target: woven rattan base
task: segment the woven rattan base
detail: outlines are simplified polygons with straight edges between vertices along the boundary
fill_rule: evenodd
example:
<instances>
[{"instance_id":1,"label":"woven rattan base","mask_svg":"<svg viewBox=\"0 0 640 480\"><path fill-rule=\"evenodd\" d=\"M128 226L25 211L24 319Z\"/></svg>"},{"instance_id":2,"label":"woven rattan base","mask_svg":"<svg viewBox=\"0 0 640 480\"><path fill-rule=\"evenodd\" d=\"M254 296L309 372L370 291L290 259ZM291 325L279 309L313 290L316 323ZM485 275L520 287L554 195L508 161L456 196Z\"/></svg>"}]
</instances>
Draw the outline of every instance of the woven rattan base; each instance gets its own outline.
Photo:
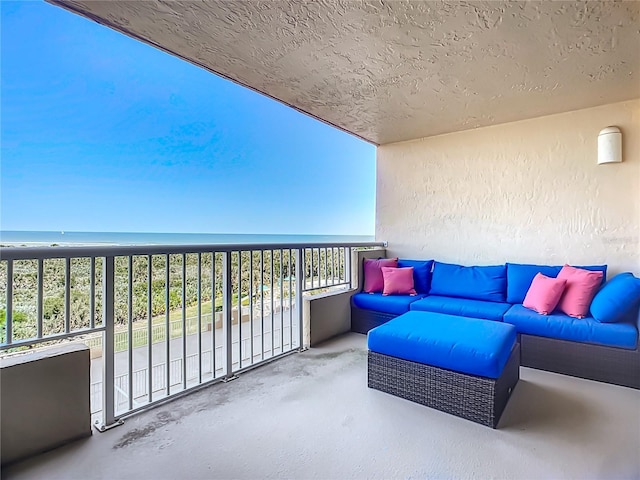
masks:
<instances>
[{"instance_id":1,"label":"woven rattan base","mask_svg":"<svg viewBox=\"0 0 640 480\"><path fill-rule=\"evenodd\" d=\"M523 366L624 386L633 388L640 389L640 352L638 348L631 350L548 338L522 334L520 338L522 353L521 361Z\"/></svg>"},{"instance_id":2,"label":"woven rattan base","mask_svg":"<svg viewBox=\"0 0 640 480\"><path fill-rule=\"evenodd\" d=\"M497 379L479 377L422 364L370 351L368 355L368 387L376 389L406 399L494 428L496 427L512 392L519 379L519 371L520 355L519 344L516 343L501 376Z\"/></svg>"},{"instance_id":3,"label":"woven rattan base","mask_svg":"<svg viewBox=\"0 0 640 480\"><path fill-rule=\"evenodd\" d=\"M365 334L370 330L389 321L398 316L399 315L374 311L372 310L361 309L352 305L351 308L351 331L359 333Z\"/></svg>"}]
</instances>

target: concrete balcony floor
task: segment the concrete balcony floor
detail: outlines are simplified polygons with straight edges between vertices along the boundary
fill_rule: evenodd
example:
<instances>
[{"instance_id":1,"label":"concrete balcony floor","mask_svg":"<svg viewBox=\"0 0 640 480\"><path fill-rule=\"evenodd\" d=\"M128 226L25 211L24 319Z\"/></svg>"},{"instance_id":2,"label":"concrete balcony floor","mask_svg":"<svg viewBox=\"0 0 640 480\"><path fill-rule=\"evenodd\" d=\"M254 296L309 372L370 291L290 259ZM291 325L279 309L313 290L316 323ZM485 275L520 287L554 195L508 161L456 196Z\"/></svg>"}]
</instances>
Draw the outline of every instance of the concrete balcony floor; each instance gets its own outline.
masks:
<instances>
[{"instance_id":1,"label":"concrete balcony floor","mask_svg":"<svg viewBox=\"0 0 640 480\"><path fill-rule=\"evenodd\" d=\"M306 352L290 356L254 370L229 383L216 385L127 419L125 425L12 466L2 472L3 479L113 479L310 478L331 479L366 478L639 478L640 470L640 391L524 368L497 431L366 387L366 336L350 333Z\"/></svg>"}]
</instances>

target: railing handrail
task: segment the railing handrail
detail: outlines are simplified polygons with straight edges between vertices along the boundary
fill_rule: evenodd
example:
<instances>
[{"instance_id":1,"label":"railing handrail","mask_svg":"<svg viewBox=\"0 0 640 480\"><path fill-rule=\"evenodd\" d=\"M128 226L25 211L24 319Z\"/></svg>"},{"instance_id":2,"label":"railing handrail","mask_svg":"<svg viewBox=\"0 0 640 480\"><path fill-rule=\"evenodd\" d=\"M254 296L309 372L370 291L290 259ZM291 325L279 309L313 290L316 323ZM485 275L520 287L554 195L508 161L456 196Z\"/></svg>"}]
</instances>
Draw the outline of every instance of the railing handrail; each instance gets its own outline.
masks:
<instances>
[{"instance_id":1,"label":"railing handrail","mask_svg":"<svg viewBox=\"0 0 640 480\"><path fill-rule=\"evenodd\" d=\"M110 257L138 255L153 255L193 253L224 252L246 251L333 248L349 247L353 248L366 247L386 246L386 242L377 242L328 242L306 243L268 243L210 244L148 245L110 245L90 246L0 247L0 260L32 260L62 258Z\"/></svg>"}]
</instances>

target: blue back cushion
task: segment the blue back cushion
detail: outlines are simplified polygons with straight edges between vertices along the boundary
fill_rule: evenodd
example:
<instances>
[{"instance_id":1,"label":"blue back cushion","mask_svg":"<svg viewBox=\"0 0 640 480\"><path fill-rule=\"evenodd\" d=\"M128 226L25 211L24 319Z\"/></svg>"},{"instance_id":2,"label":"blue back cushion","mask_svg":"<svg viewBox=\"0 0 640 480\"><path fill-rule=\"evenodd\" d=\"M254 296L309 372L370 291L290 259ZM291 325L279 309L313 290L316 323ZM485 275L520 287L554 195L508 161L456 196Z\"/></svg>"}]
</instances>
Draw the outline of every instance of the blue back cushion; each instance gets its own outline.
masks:
<instances>
[{"instance_id":1,"label":"blue back cushion","mask_svg":"<svg viewBox=\"0 0 640 480\"><path fill-rule=\"evenodd\" d=\"M561 266L554 266L507 263L507 291L506 302L514 304L522 304L534 278L537 273L541 273L546 276L555 278L563 267ZM606 282L607 265L594 265L592 266L580 266L576 267L594 271L603 271L603 284Z\"/></svg>"},{"instance_id":2,"label":"blue back cushion","mask_svg":"<svg viewBox=\"0 0 640 480\"><path fill-rule=\"evenodd\" d=\"M415 289L418 294L425 294L429 293L431 281L431 273L433 265L433 260L414 260L398 259L398 268L410 267L414 268L413 276Z\"/></svg>"},{"instance_id":3,"label":"blue back cushion","mask_svg":"<svg viewBox=\"0 0 640 480\"><path fill-rule=\"evenodd\" d=\"M429 293L433 295L447 296L501 302L505 302L506 286L506 265L490 266L465 266L435 262L432 276L431 287Z\"/></svg>"},{"instance_id":4,"label":"blue back cushion","mask_svg":"<svg viewBox=\"0 0 640 480\"><path fill-rule=\"evenodd\" d=\"M619 274L606 283L595 296L591 304L590 310L594 319L602 323L612 323L624 320L630 310L638 311L638 304L640 301L640 279L628 272Z\"/></svg>"}]
</instances>

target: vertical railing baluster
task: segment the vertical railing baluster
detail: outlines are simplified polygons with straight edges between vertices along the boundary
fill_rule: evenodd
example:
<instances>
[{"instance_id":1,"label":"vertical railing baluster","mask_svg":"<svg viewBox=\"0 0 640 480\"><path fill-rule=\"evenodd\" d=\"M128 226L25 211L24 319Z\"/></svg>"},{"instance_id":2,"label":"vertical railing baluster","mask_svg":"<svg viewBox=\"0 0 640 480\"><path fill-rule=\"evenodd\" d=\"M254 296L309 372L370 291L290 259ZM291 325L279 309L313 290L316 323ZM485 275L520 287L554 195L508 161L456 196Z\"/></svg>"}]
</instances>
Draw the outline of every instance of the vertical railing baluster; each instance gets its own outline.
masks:
<instances>
[{"instance_id":1,"label":"vertical railing baluster","mask_svg":"<svg viewBox=\"0 0 640 480\"><path fill-rule=\"evenodd\" d=\"M202 294L201 296L202 286L201 274L202 264L202 253L197 253L197 306L198 328L197 332L198 354L198 384L202 383Z\"/></svg>"},{"instance_id":2,"label":"vertical railing baluster","mask_svg":"<svg viewBox=\"0 0 640 480\"><path fill-rule=\"evenodd\" d=\"M166 368L166 395L170 396L171 376L171 370L170 366L171 362L170 353L171 332L170 317L170 255L166 253L165 258L166 269L165 274L165 326L166 332L165 336Z\"/></svg>"},{"instance_id":3,"label":"vertical railing baluster","mask_svg":"<svg viewBox=\"0 0 640 480\"><path fill-rule=\"evenodd\" d=\"M274 283L273 279L274 273L274 251L273 248L270 252L270 308L271 330L271 357L275 356L274 355L274 319Z\"/></svg>"},{"instance_id":4,"label":"vertical railing baluster","mask_svg":"<svg viewBox=\"0 0 640 480\"><path fill-rule=\"evenodd\" d=\"M242 361L243 357L242 348L243 344L242 333L242 291L241 287L242 283L242 250L238 250L238 276L237 278L238 282L237 286L238 290L237 295L238 321L238 350L239 354L238 369L242 368Z\"/></svg>"},{"instance_id":5,"label":"vertical railing baluster","mask_svg":"<svg viewBox=\"0 0 640 480\"><path fill-rule=\"evenodd\" d=\"M322 274L324 278L324 286L327 287L328 285L328 262L327 253L327 249L326 247L320 250L319 248L319 259L322 258L322 254L324 254L323 265L324 268Z\"/></svg>"},{"instance_id":6,"label":"vertical railing baluster","mask_svg":"<svg viewBox=\"0 0 640 480\"><path fill-rule=\"evenodd\" d=\"M223 286L223 321L224 349L226 361L225 374L226 379L231 379L233 375L232 354L232 280L231 252L226 251L222 253L222 261L223 276L222 280Z\"/></svg>"},{"instance_id":7,"label":"vertical railing baluster","mask_svg":"<svg viewBox=\"0 0 640 480\"><path fill-rule=\"evenodd\" d=\"M89 297L90 304L89 308L90 314L90 328L95 328L95 316L96 312L95 303L96 277L96 270L95 257L90 257L90 299Z\"/></svg>"},{"instance_id":8,"label":"vertical railing baluster","mask_svg":"<svg viewBox=\"0 0 640 480\"><path fill-rule=\"evenodd\" d=\"M310 247L309 251L310 255L309 259L310 261L310 268L309 272L310 284L308 283L306 278L305 277L305 282L303 285L303 292L306 291L313 289L314 283L314 275L315 266L313 265L314 261L314 249Z\"/></svg>"},{"instance_id":9,"label":"vertical railing baluster","mask_svg":"<svg viewBox=\"0 0 640 480\"><path fill-rule=\"evenodd\" d=\"M115 279L114 256L103 257L103 273L102 278L103 286L103 325L105 329L103 336L103 422L102 430L111 426L115 423L115 392L114 388L115 372L115 350L114 346L115 332L114 306L115 302L115 290L114 285Z\"/></svg>"},{"instance_id":10,"label":"vertical railing baluster","mask_svg":"<svg viewBox=\"0 0 640 480\"><path fill-rule=\"evenodd\" d=\"M186 285L187 281L186 254L182 253L182 290L181 294L182 312L182 369L183 389L186 389L187 381L187 335L186 312L187 307L186 302Z\"/></svg>"},{"instance_id":11,"label":"vertical railing baluster","mask_svg":"<svg viewBox=\"0 0 640 480\"><path fill-rule=\"evenodd\" d=\"M65 277L64 300L64 329L65 333L70 333L70 301L71 279L71 258L67 257L65 260Z\"/></svg>"},{"instance_id":12,"label":"vertical railing baluster","mask_svg":"<svg viewBox=\"0 0 640 480\"><path fill-rule=\"evenodd\" d=\"M153 256L148 254L147 276L148 280L147 285L147 372L148 376L147 380L148 396L148 402L152 403L153 385L152 349L153 341L153 304L152 299L153 291L152 287L153 279Z\"/></svg>"},{"instance_id":13,"label":"vertical railing baluster","mask_svg":"<svg viewBox=\"0 0 640 480\"><path fill-rule=\"evenodd\" d=\"M216 251L211 251L212 261L211 273L212 283L212 350L212 379L215 379L216 375L216 307Z\"/></svg>"},{"instance_id":14,"label":"vertical railing baluster","mask_svg":"<svg viewBox=\"0 0 640 480\"><path fill-rule=\"evenodd\" d=\"M351 266L352 260L352 252L351 247L346 247L345 250L344 267L345 277L344 281L346 282L348 278L350 283L352 282L352 269L351 271L352 265Z\"/></svg>"},{"instance_id":15,"label":"vertical railing baluster","mask_svg":"<svg viewBox=\"0 0 640 480\"><path fill-rule=\"evenodd\" d=\"M133 325L132 327L133 319L133 256L129 254L128 259L128 377L129 399L128 406L129 410L133 410L133 400L134 396L133 387Z\"/></svg>"},{"instance_id":16,"label":"vertical railing baluster","mask_svg":"<svg viewBox=\"0 0 640 480\"><path fill-rule=\"evenodd\" d=\"M283 250L280 248L279 253L280 266L279 271L280 297L279 299L280 313L280 333L281 341L280 345L281 353L284 353L284 321L283 298L283 261L284 263Z\"/></svg>"},{"instance_id":17,"label":"vertical railing baluster","mask_svg":"<svg viewBox=\"0 0 640 480\"><path fill-rule=\"evenodd\" d=\"M340 282L336 282L335 273L335 247L331 247L331 281L332 285L334 285Z\"/></svg>"},{"instance_id":18,"label":"vertical railing baluster","mask_svg":"<svg viewBox=\"0 0 640 480\"><path fill-rule=\"evenodd\" d=\"M325 287L328 286L328 251L326 247L324 249L324 269L325 283Z\"/></svg>"},{"instance_id":19,"label":"vertical railing baluster","mask_svg":"<svg viewBox=\"0 0 640 480\"><path fill-rule=\"evenodd\" d=\"M9 345L13 343L13 294L14 276L13 272L14 268L13 260L7 260L7 279L6 302L6 314L5 337L6 335L5 343Z\"/></svg>"},{"instance_id":20,"label":"vertical railing baluster","mask_svg":"<svg viewBox=\"0 0 640 480\"><path fill-rule=\"evenodd\" d=\"M43 278L44 272L43 259L38 259L37 268L37 306L36 319L37 323L36 332L36 338L42 338L43 330L43 303L44 299L43 286Z\"/></svg>"},{"instance_id":21,"label":"vertical railing baluster","mask_svg":"<svg viewBox=\"0 0 640 480\"><path fill-rule=\"evenodd\" d=\"M336 285L334 284L339 283L341 282L336 282L336 251L335 247L331 247L331 285Z\"/></svg>"},{"instance_id":22,"label":"vertical railing baluster","mask_svg":"<svg viewBox=\"0 0 640 480\"><path fill-rule=\"evenodd\" d=\"M297 249L296 252L295 264L296 276L296 297L297 317L299 333L299 342L298 347L302 350L303 342L303 313L302 298L303 288L302 279L303 275L301 258L304 254L302 249Z\"/></svg>"},{"instance_id":23,"label":"vertical railing baluster","mask_svg":"<svg viewBox=\"0 0 640 480\"><path fill-rule=\"evenodd\" d=\"M250 364L253 364L254 358L254 320L253 316L254 310L254 297L253 299L254 291L253 285L254 281L254 276L253 261L254 253L252 249L249 252L250 257L249 268L249 309L250 331Z\"/></svg>"},{"instance_id":24,"label":"vertical railing baluster","mask_svg":"<svg viewBox=\"0 0 640 480\"><path fill-rule=\"evenodd\" d=\"M260 327L261 341L261 360L264 360L264 251L262 248L260 251L260 276L261 280L260 285L260 299L261 297L260 306L261 312L260 321L261 329Z\"/></svg>"},{"instance_id":25,"label":"vertical railing baluster","mask_svg":"<svg viewBox=\"0 0 640 480\"><path fill-rule=\"evenodd\" d=\"M290 338L289 349L293 349L293 334L292 330L293 320L293 306L292 299L293 301L292 290L292 279L293 273L291 268L292 264L292 251L293 250L289 249L289 253L288 257L289 257L288 267L289 287L288 291L289 307L289 316Z\"/></svg>"},{"instance_id":26,"label":"vertical railing baluster","mask_svg":"<svg viewBox=\"0 0 640 480\"><path fill-rule=\"evenodd\" d=\"M312 247L310 250L311 257L310 260L310 274L311 280L310 289L314 289L314 250ZM306 283L305 281L305 285L306 287Z\"/></svg>"}]
</instances>

